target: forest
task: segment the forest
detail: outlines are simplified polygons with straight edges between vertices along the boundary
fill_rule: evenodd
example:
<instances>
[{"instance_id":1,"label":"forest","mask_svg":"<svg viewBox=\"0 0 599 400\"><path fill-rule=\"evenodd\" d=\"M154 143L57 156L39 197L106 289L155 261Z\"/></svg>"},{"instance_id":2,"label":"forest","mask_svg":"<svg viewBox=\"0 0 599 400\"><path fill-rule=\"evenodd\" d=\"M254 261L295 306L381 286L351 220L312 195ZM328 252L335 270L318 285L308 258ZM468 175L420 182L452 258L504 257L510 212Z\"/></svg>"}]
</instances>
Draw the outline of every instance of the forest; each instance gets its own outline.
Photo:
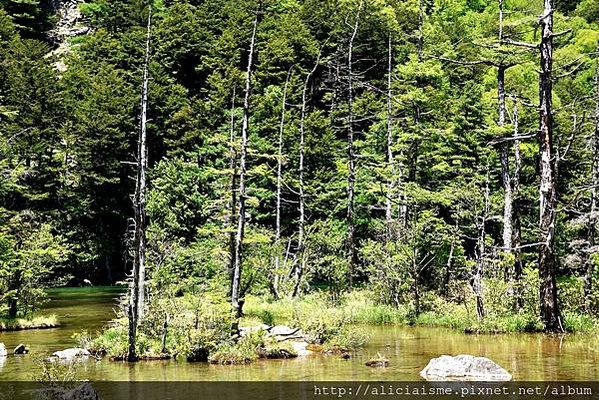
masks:
<instances>
[{"instance_id":1,"label":"forest","mask_svg":"<svg viewBox=\"0 0 599 400\"><path fill-rule=\"evenodd\" d=\"M89 285L126 287L115 321L104 332L82 332L79 340L114 357L131 360L181 354L229 363L247 359L248 339L239 340L240 324L280 323L280 314L333 348L354 348L368 339L349 327L358 323L422 325L456 328L471 333L542 332L599 332L599 2L591 0L0 0L0 326L37 319L49 288Z\"/></svg>"}]
</instances>

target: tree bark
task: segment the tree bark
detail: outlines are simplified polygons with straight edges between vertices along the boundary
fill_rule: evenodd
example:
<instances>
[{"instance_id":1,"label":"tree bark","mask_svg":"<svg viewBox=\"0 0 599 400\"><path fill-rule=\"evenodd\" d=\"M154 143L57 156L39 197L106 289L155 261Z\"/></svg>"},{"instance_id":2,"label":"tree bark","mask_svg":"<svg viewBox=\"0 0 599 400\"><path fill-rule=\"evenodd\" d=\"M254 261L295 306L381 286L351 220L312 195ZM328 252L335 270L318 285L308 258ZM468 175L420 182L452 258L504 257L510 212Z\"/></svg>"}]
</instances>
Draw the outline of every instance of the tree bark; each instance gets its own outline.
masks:
<instances>
[{"instance_id":1,"label":"tree bark","mask_svg":"<svg viewBox=\"0 0 599 400\"><path fill-rule=\"evenodd\" d=\"M287 93L293 66L288 71L283 91L283 94L281 106L281 116L279 128L277 163L276 197L275 239L275 249L276 253L274 262L275 266L275 270L271 280L271 290L275 299L279 299L279 291L278 291L280 271L280 257L279 250L281 239L281 224L282 202L282 176L283 158L284 136L286 117L286 111Z\"/></svg>"},{"instance_id":2,"label":"tree bark","mask_svg":"<svg viewBox=\"0 0 599 400\"><path fill-rule=\"evenodd\" d=\"M596 67L594 79L595 87L594 133L592 140L592 149L593 155L591 177L591 204L590 206L587 230L589 249L586 256L585 265L584 285L585 305L586 311L590 312L592 308L592 299L594 266L594 261L592 255L595 253L597 226L599 222L599 63Z\"/></svg>"},{"instance_id":3,"label":"tree bark","mask_svg":"<svg viewBox=\"0 0 599 400\"><path fill-rule=\"evenodd\" d=\"M151 37L151 9L149 8L147 27L147 31L141 100L140 130L138 139L136 188L134 197L135 227L133 279L131 287L129 310L129 338L127 359L131 362L137 361L136 346L137 327L138 321L144 318L145 296L145 271L146 237L147 220L146 216L147 170L148 165L147 154L147 115L150 53Z\"/></svg>"},{"instance_id":4,"label":"tree bark","mask_svg":"<svg viewBox=\"0 0 599 400\"><path fill-rule=\"evenodd\" d=\"M514 141L514 157L513 190L514 197L513 220L513 237L514 267L514 306L516 310L520 310L523 306L522 290L521 283L523 271L522 252L520 248L521 244L521 216L519 196L520 188L520 177L522 162L520 147L520 140ZM519 137L519 110L517 101L514 105L513 114L514 136Z\"/></svg>"},{"instance_id":5,"label":"tree bark","mask_svg":"<svg viewBox=\"0 0 599 400\"><path fill-rule=\"evenodd\" d=\"M311 79L319 65L322 52L322 48L317 57L316 63L313 68L306 77L302 93L302 100L300 120L300 130L299 167L298 171L299 179L299 204L298 209L299 213L298 232L298 247L299 263L296 267L295 272L295 283L293 293L293 298L299 294L301 284L301 280L304 272L306 259L305 258L305 224L306 220L305 203L305 182L304 178L305 168L305 124L307 104L307 97L309 85Z\"/></svg>"},{"instance_id":6,"label":"tree bark","mask_svg":"<svg viewBox=\"0 0 599 400\"><path fill-rule=\"evenodd\" d=\"M348 52L348 134L347 138L348 144L348 171L347 188L348 196L347 213L348 235L347 241L348 249L348 273L349 289L353 289L353 278L357 256L355 245L355 212L354 208L355 196L356 166L356 158L354 146L354 97L353 74L353 55L354 43L357 36L363 4L361 0L356 15L352 34L349 41Z\"/></svg>"},{"instance_id":7,"label":"tree bark","mask_svg":"<svg viewBox=\"0 0 599 400\"><path fill-rule=\"evenodd\" d=\"M252 69L255 50L259 13L257 12L253 23L253 27L249 50L248 62L246 74L244 95L243 116L239 165L238 215L236 236L235 241L235 259L232 284L231 297L231 304L235 315L240 315L243 302L240 302L240 287L243 259L243 243L245 230L246 208L246 177L248 146L250 107L250 101L252 86Z\"/></svg>"},{"instance_id":8,"label":"tree bark","mask_svg":"<svg viewBox=\"0 0 599 400\"><path fill-rule=\"evenodd\" d=\"M392 48L393 40L391 32L388 39L388 59L387 82L387 114L386 118L387 132L386 142L387 150L387 166L389 171L390 177L388 181L388 187L385 206L386 224L386 237L387 241L391 241L393 237L393 219L392 198L394 195L396 181L394 180L395 170L395 163L393 151L392 111L392 63L393 57ZM400 184L399 178L396 183Z\"/></svg>"},{"instance_id":9,"label":"tree bark","mask_svg":"<svg viewBox=\"0 0 599 400\"><path fill-rule=\"evenodd\" d=\"M482 282L485 266L485 260L486 246L485 242L486 230L486 225L489 213L489 198L490 194L489 181L489 172L487 167L486 179L484 191L484 202L482 214L479 219L477 229L478 233L475 270L472 279L472 286L476 301L477 314L479 321L483 320L485 316Z\"/></svg>"},{"instance_id":10,"label":"tree bark","mask_svg":"<svg viewBox=\"0 0 599 400\"><path fill-rule=\"evenodd\" d=\"M229 143L229 158L230 182L229 186L230 196L228 207L229 213L227 224L229 231L229 277L231 288L232 288L234 272L236 244L235 243L236 231L235 229L236 223L235 219L236 215L236 209L237 195L236 197L237 183L236 153L235 146L235 114L236 88L234 86L231 101Z\"/></svg>"},{"instance_id":11,"label":"tree bark","mask_svg":"<svg viewBox=\"0 0 599 400\"><path fill-rule=\"evenodd\" d=\"M552 86L553 52L553 0L544 0L544 12L539 21L541 30L539 91L540 99L540 126L538 138L540 149L540 218L539 222L540 240L538 259L539 274L541 282L540 286L541 316L546 332L564 332L557 297L555 241L556 205L557 201L555 167L557 161L554 154L553 143Z\"/></svg>"}]
</instances>

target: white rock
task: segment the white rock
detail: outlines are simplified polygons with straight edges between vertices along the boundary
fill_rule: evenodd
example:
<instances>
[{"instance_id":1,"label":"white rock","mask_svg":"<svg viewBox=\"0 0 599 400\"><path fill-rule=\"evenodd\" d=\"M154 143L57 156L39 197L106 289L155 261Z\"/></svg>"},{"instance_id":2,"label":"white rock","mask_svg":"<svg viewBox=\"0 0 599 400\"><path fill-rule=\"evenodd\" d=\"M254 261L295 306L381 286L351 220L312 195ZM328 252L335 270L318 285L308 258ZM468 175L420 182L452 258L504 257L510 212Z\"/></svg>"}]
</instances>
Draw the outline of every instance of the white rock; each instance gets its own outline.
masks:
<instances>
[{"instance_id":1,"label":"white rock","mask_svg":"<svg viewBox=\"0 0 599 400\"><path fill-rule=\"evenodd\" d=\"M442 355L442 357L431 359L428 365L419 373L422 377L428 380L448 380L469 381L473 380L484 381L511 381L512 375L503 368L488 358L468 355L462 355L454 356Z\"/></svg>"},{"instance_id":2,"label":"white rock","mask_svg":"<svg viewBox=\"0 0 599 400\"><path fill-rule=\"evenodd\" d=\"M298 356L306 356L312 354L313 352L307 349L308 343L304 342L300 342L294 341L295 342L290 342L294 350Z\"/></svg>"},{"instance_id":3,"label":"white rock","mask_svg":"<svg viewBox=\"0 0 599 400\"><path fill-rule=\"evenodd\" d=\"M91 353L85 349L79 348L72 348L64 350L55 352L51 356L61 360L65 360L70 361L80 358L87 357L91 356Z\"/></svg>"}]
</instances>

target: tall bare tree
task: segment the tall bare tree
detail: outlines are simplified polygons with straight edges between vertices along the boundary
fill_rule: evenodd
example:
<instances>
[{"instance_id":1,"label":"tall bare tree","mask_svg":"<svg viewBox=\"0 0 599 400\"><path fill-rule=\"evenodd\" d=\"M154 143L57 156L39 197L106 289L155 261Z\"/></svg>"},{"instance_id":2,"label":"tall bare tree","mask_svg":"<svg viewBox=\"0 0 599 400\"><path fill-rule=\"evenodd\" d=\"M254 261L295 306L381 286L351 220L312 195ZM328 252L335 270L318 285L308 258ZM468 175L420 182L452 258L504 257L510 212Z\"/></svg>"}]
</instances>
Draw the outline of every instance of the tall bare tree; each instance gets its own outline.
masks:
<instances>
[{"instance_id":1,"label":"tall bare tree","mask_svg":"<svg viewBox=\"0 0 599 400\"><path fill-rule=\"evenodd\" d=\"M552 73L553 69L553 16L555 9L553 0L545 0L543 14L539 19L541 31L539 92L540 100L540 124L538 137L540 148L540 218L539 223L540 233L538 263L541 282L540 294L541 298L541 316L547 331L559 332L564 331L558 304L556 278L555 231L557 198L555 168L556 162L553 145Z\"/></svg>"},{"instance_id":2,"label":"tall bare tree","mask_svg":"<svg viewBox=\"0 0 599 400\"><path fill-rule=\"evenodd\" d=\"M133 277L131 284L128 312L129 326L129 335L127 360L131 362L137 361L136 344L138 321L144 317L145 297L145 267L146 245L146 230L147 226L146 209L147 181L147 169L148 165L147 152L147 117L148 95L150 48L151 44L151 9L149 6L148 13L146 43L142 85L141 102L140 127L138 139L136 187L134 197L134 219L135 223Z\"/></svg>"},{"instance_id":3,"label":"tall bare tree","mask_svg":"<svg viewBox=\"0 0 599 400\"><path fill-rule=\"evenodd\" d=\"M277 158L276 198L275 234L274 243L276 251L274 263L275 271L271 278L271 289L273 296L277 299L280 297L278 292L280 271L280 258L279 249L281 241L281 225L282 203L282 189L283 181L282 177L283 161L284 135L286 119L287 105L287 96L289 83L294 65L288 71L284 85L281 103L281 115L279 127L278 147Z\"/></svg>"},{"instance_id":4,"label":"tall bare tree","mask_svg":"<svg viewBox=\"0 0 599 400\"><path fill-rule=\"evenodd\" d=\"M354 76L353 68L354 60L354 47L358 32L362 12L364 4L363 0L361 0L358 6L353 27L348 46L348 133L347 137L348 165L347 191L348 195L347 208L347 213L348 235L347 239L348 253L348 277L350 290L353 286L353 278L357 256L356 252L355 237L355 192L356 170L356 157L354 145Z\"/></svg>"},{"instance_id":5,"label":"tall bare tree","mask_svg":"<svg viewBox=\"0 0 599 400\"><path fill-rule=\"evenodd\" d=\"M595 67L594 84L595 82L594 98L594 130L592 140L592 153L591 188L591 202L587 227L587 231L589 248L585 260L584 288L585 300L585 306L589 311L591 308L591 304L593 285L594 261L591 254L597 253L596 243L597 227L599 224L599 61Z\"/></svg>"},{"instance_id":6,"label":"tall bare tree","mask_svg":"<svg viewBox=\"0 0 599 400\"><path fill-rule=\"evenodd\" d=\"M240 147L238 183L237 228L235 242L234 264L231 294L231 304L234 311L240 316L243 304L240 300L240 288L243 259L243 243L245 231L246 213L246 199L247 195L246 180L248 148L249 125L250 113L250 100L252 88L252 73L253 61L256 49L257 30L258 26L260 11L257 11L254 18L251 38L250 42L247 67L245 81L242 128L241 135L241 143Z\"/></svg>"},{"instance_id":7,"label":"tall bare tree","mask_svg":"<svg viewBox=\"0 0 599 400\"><path fill-rule=\"evenodd\" d=\"M322 47L313 68L306 76L302 93L302 98L299 133L300 131L299 156L299 166L298 170L299 180L299 204L298 209L299 213L298 232L298 251L299 259L295 268L295 283L292 297L296 297L299 293L301 282L305 267L306 260L305 247L305 225L306 221L305 198L305 181L304 177L305 169L305 127L309 85L312 77L316 71L319 65L322 52Z\"/></svg>"}]
</instances>

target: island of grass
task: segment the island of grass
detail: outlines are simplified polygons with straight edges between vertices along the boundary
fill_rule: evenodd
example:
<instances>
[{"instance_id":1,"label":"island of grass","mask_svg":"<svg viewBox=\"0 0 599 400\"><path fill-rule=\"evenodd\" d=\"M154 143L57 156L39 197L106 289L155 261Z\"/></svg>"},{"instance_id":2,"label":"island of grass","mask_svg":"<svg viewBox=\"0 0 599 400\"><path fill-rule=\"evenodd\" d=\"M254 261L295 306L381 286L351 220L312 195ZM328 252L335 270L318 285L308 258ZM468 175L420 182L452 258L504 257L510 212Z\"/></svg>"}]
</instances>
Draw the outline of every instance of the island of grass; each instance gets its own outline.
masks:
<instances>
[{"instance_id":1,"label":"island of grass","mask_svg":"<svg viewBox=\"0 0 599 400\"><path fill-rule=\"evenodd\" d=\"M59 327L60 325L55 315L44 316L38 315L38 316L19 318L6 318L0 317L0 332L28 330L43 329L50 329Z\"/></svg>"}]
</instances>

